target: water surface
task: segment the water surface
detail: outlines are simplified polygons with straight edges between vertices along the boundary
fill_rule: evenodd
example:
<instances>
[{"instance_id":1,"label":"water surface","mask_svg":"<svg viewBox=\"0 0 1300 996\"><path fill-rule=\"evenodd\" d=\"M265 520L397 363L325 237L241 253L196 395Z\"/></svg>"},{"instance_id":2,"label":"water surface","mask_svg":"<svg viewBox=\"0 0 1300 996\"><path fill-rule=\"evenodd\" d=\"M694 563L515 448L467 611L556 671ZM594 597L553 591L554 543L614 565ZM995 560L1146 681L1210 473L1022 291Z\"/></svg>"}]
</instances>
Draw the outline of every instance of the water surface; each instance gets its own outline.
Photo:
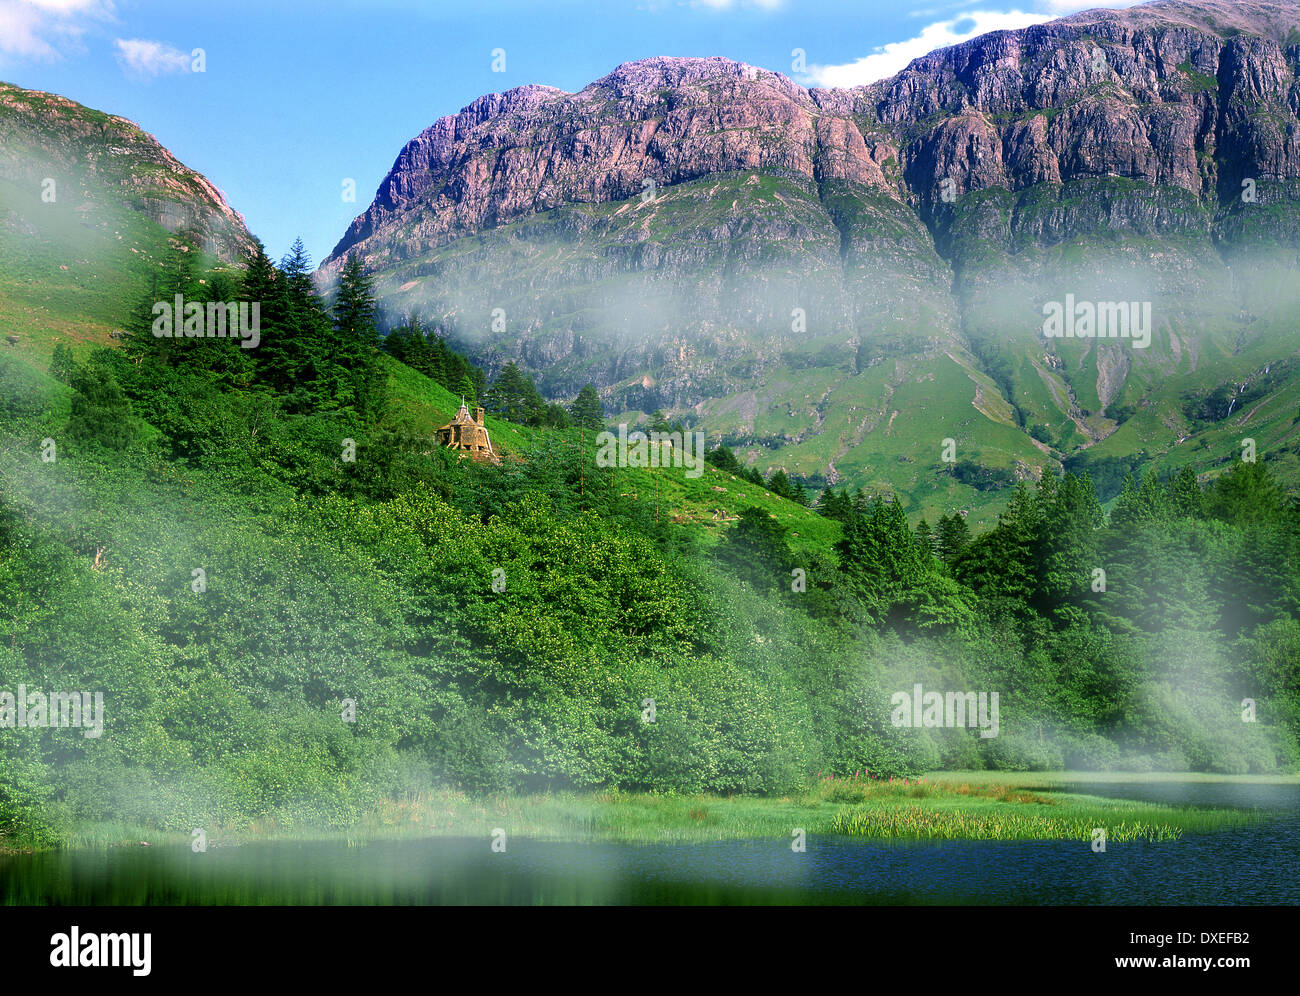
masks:
<instances>
[{"instance_id":1,"label":"water surface","mask_svg":"<svg viewBox=\"0 0 1300 996\"><path fill-rule=\"evenodd\" d=\"M1250 827L1186 836L1177 842L1110 844L1103 855L1079 841L1006 841L885 842L809 836L806 853L793 853L788 840L727 841L681 844L568 843L509 838L505 853L492 853L489 839L440 838L379 842L354 847L341 842L261 842L194 853L187 847L132 847L0 856L0 903L72 905L195 904L823 904L1300 905L1300 785L1164 782L1145 784L1076 784L1067 790L1178 804L1237 806L1262 810L1265 818Z\"/></svg>"}]
</instances>

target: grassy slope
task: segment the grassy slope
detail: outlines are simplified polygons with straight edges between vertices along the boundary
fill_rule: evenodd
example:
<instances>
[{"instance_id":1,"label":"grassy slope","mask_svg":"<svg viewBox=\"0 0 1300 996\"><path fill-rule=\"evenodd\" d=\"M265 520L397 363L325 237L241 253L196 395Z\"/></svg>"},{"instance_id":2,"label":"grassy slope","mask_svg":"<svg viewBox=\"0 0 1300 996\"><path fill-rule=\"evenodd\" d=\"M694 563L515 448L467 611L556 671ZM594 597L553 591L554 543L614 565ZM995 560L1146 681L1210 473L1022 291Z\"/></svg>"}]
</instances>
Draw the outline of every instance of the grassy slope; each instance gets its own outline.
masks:
<instances>
[{"instance_id":1,"label":"grassy slope","mask_svg":"<svg viewBox=\"0 0 1300 996\"><path fill-rule=\"evenodd\" d=\"M0 83L0 350L18 355L44 370L56 344L66 342L78 351L92 345L104 345L148 289L151 272L165 265L173 246L183 244L150 214L170 203L181 216L187 208L212 218L212 194L199 177L173 161L160 146L131 123L55 96ZM216 257L195 249L195 270L221 266ZM52 201L43 198L45 179L54 180ZM13 335L19 340L13 345L2 338Z\"/></svg>"},{"instance_id":2,"label":"grassy slope","mask_svg":"<svg viewBox=\"0 0 1300 996\"><path fill-rule=\"evenodd\" d=\"M684 528L701 530L706 542L713 543L743 509L751 505L765 509L790 529L790 546L798 554L827 553L840 536L840 525L808 509L706 464L702 476L688 479L681 468L620 469L621 494L627 501L654 504L657 486L661 518ZM462 400L420 373L393 360L385 360L390 373L390 409L386 421L391 426L434 438L434 430L452 419ZM583 441L593 455L596 449L595 434L570 430L563 432L522 427L488 415L486 423L495 447L505 457L524 457L533 446L545 448L549 443L577 446ZM727 517L715 516L715 511L725 511Z\"/></svg>"}]
</instances>

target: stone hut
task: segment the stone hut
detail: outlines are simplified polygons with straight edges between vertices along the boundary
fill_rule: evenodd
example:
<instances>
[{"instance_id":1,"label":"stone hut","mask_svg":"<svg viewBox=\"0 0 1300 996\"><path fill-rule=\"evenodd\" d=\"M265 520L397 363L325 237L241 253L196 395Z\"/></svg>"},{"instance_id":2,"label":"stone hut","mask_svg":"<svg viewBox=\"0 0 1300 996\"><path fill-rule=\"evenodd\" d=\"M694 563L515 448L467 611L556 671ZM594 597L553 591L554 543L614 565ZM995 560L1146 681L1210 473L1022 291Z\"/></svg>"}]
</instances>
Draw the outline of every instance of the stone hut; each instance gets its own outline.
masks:
<instances>
[{"instance_id":1,"label":"stone hut","mask_svg":"<svg viewBox=\"0 0 1300 996\"><path fill-rule=\"evenodd\" d=\"M436 433L439 445L452 448L468 454L476 461L498 462L499 458L493 448L488 431L484 423L484 409L480 406L475 408L472 418L463 398L462 404L455 418L449 423L438 429Z\"/></svg>"}]
</instances>

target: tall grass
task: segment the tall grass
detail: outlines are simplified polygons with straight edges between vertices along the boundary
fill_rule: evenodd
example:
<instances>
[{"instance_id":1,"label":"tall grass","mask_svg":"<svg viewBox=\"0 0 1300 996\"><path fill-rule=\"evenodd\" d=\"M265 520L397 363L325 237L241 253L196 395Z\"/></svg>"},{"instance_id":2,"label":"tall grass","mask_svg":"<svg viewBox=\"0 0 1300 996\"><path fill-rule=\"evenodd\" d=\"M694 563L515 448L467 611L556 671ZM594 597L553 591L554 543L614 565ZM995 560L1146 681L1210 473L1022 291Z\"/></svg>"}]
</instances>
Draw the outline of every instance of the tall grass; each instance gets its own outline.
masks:
<instances>
[{"instance_id":1,"label":"tall grass","mask_svg":"<svg viewBox=\"0 0 1300 996\"><path fill-rule=\"evenodd\" d=\"M633 793L551 793L516 796L472 796L453 790L430 790L383 802L352 825L340 830L262 821L239 826L206 828L210 847L256 840L346 840L350 843L441 836L485 837L499 827L511 836L558 840L616 840L630 842L683 842L736 839L789 839L795 827L809 834L908 840L1016 840L1049 839L1091 840L1095 828L1105 829L1108 842L1176 840L1186 832L1206 832L1239 826L1259 817L1242 810L1178 807L1057 792L1034 783L1038 776L1010 775L997 782L983 777L874 780L860 776L823 778L800 793L781 798ZM99 847L123 843L188 844L189 834L169 834L123 825L97 825L72 832L70 846Z\"/></svg>"}]
</instances>

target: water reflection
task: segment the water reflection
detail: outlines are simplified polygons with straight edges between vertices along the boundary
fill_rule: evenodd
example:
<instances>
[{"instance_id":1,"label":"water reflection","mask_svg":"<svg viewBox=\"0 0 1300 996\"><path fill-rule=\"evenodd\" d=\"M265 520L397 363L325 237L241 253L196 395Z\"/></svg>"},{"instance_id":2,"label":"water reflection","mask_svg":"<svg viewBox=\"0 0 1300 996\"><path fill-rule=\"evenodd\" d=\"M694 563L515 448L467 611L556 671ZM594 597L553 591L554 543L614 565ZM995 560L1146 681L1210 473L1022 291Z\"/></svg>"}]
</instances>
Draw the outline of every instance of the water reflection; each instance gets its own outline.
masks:
<instances>
[{"instance_id":1,"label":"water reflection","mask_svg":"<svg viewBox=\"0 0 1300 996\"><path fill-rule=\"evenodd\" d=\"M1074 785L1075 790L1153 801L1257 807L1269 814L1262 823L1243 829L1189 836L1175 843L1112 843L1105 854L1094 854L1086 842L987 842L887 843L809 836L806 853L792 853L787 839L662 845L548 842L511 838L506 853L492 853L487 838L379 842L360 847L337 843L261 843L192 853L188 847L121 848L0 857L0 902L26 904L757 904L1300 904L1300 786L1221 783L1155 783L1138 785Z\"/></svg>"}]
</instances>

